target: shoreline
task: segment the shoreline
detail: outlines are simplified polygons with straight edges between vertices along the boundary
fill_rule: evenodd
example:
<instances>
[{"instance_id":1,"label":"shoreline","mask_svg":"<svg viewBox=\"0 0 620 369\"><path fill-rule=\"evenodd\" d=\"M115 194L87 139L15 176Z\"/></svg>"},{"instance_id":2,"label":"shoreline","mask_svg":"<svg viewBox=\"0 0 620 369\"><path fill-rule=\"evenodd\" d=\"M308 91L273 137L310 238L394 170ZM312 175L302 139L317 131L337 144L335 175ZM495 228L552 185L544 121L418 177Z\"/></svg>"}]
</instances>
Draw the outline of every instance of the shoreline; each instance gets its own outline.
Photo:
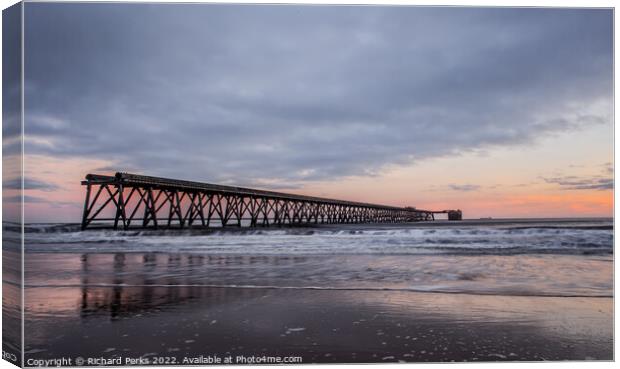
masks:
<instances>
[{"instance_id":1,"label":"shoreline","mask_svg":"<svg viewBox=\"0 0 620 369\"><path fill-rule=\"evenodd\" d=\"M241 285L193 284L126 284L122 283L118 284L110 284L100 283L98 284L50 284L46 285L40 284L26 284L22 286L26 289L49 288L61 289L64 288L189 288L235 289L260 290L281 290L336 291L380 292L398 292L407 293L430 294L464 295L473 296L488 296L542 298L573 298L614 299L613 295L558 294L535 294L502 292L462 291L428 290L409 288L373 287L340 287L318 286L288 286L266 285ZM22 285L11 281L3 280L4 283L18 287Z\"/></svg>"}]
</instances>

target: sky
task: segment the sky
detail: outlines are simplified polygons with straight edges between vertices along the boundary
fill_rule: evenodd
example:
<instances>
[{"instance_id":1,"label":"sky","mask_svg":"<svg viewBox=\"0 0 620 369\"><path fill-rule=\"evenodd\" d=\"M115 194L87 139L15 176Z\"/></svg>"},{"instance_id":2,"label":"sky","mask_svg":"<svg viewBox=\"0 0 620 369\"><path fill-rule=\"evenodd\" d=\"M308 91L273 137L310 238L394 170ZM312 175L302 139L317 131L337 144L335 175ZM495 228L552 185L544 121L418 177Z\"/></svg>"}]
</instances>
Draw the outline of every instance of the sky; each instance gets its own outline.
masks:
<instances>
[{"instance_id":1,"label":"sky","mask_svg":"<svg viewBox=\"0 0 620 369\"><path fill-rule=\"evenodd\" d=\"M25 183L26 221L80 221L84 192L79 183L86 173L133 172L157 176L245 186L365 202L432 209L462 209L465 217L558 217L613 216L613 96L612 11L608 9L335 6L27 3L25 10ZM19 183L5 174L6 202ZM5 146L18 142L5 135Z\"/></svg>"}]
</instances>

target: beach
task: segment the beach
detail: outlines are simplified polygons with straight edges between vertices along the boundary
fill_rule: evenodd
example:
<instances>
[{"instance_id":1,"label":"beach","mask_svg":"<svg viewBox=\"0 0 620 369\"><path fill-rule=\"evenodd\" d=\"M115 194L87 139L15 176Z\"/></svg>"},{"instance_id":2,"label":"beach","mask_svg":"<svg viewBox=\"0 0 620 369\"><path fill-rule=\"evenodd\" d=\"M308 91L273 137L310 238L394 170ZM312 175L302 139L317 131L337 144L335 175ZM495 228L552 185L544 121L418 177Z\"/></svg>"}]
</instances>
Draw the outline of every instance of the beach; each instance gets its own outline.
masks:
<instances>
[{"instance_id":1,"label":"beach","mask_svg":"<svg viewBox=\"0 0 620 369\"><path fill-rule=\"evenodd\" d=\"M427 362L525 360L612 360L612 301L608 298L519 297L515 296L476 296L456 294L379 291L341 291L179 287L142 287L119 290L100 288L89 290L92 301L87 301L77 317L71 305L51 316L32 313L26 323L29 344L26 357L32 359L63 357L102 357L139 358L175 357L174 363L182 364L184 359L205 356L258 356L301 357L304 362ZM54 297L32 288L26 296L32 306L41 306ZM83 290L66 288L47 292L77 302ZM117 294L123 295L122 303L113 301Z\"/></svg>"},{"instance_id":2,"label":"beach","mask_svg":"<svg viewBox=\"0 0 620 369\"><path fill-rule=\"evenodd\" d=\"M406 225L357 225L310 228L172 231L77 231L68 227L34 226L27 235L25 301L26 361L47 360L62 357L119 361L123 364L154 364L209 364L221 359L244 364L252 360L294 360L305 363L590 360L613 360L613 275L612 231L609 220L575 222L445 223Z\"/></svg>"}]
</instances>

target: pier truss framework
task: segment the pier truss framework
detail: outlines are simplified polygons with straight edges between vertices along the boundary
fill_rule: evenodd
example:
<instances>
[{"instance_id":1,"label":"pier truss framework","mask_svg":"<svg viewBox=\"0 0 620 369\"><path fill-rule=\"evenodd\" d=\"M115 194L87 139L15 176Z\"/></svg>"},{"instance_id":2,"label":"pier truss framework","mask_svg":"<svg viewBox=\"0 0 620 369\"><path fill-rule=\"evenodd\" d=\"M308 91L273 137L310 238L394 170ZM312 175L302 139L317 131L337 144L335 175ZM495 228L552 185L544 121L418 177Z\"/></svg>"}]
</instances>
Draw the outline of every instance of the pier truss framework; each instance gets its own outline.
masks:
<instances>
[{"instance_id":1,"label":"pier truss framework","mask_svg":"<svg viewBox=\"0 0 620 369\"><path fill-rule=\"evenodd\" d=\"M203 226L203 227L292 225L305 224L362 223L386 223L427 221L434 220L437 213L448 213L449 218L460 217L460 211L445 210L439 211L422 210L409 207L397 207L339 200L228 186L153 177L120 172L113 176L88 174L82 184L87 187L82 222L82 229L95 225L126 229L136 226L146 228Z\"/></svg>"}]
</instances>

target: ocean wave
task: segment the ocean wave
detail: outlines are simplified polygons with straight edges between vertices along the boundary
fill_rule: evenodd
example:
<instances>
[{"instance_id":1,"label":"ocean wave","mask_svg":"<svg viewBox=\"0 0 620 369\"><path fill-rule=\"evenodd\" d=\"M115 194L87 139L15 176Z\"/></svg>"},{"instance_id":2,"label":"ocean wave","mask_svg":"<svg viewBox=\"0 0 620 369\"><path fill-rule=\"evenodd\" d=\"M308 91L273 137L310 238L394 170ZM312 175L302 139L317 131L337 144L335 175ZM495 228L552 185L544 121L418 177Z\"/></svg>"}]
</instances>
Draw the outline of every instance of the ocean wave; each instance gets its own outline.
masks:
<instances>
[{"instance_id":1,"label":"ocean wave","mask_svg":"<svg viewBox=\"0 0 620 369\"><path fill-rule=\"evenodd\" d=\"M94 228L89 228L87 232L112 231L116 233L132 235L181 235L230 234L268 235L272 234L311 235L319 233L358 234L370 233L375 234L390 234L422 230L429 234L446 229L458 234L462 232L475 234L479 234L491 230L507 230L512 232L529 231L539 232L543 230L613 230L613 219L575 219L553 220L546 219L514 220L501 220L480 221L474 220L455 222L431 222L391 224L387 223L343 224L304 224L292 226L272 227L244 227L229 226L224 228L220 227L203 227L197 226L182 229L161 227L157 229L136 227L129 230L112 230L112 227ZM81 225L77 223L27 223L23 225L24 233L68 233L81 231ZM10 222L3 222L3 230L11 232L21 232L22 224Z\"/></svg>"},{"instance_id":2,"label":"ocean wave","mask_svg":"<svg viewBox=\"0 0 620 369\"><path fill-rule=\"evenodd\" d=\"M530 253L537 254L573 254L578 255L613 254L613 227L609 221L599 222L588 221L580 223L538 224L507 223L474 226L458 223L435 225L331 225L322 227L278 228L227 228L159 229L139 229L125 230L97 229L82 231L78 224L29 224L24 226L26 252L172 252L226 254L385 254L393 255L406 254L506 255ZM4 223L4 239L20 241L20 227Z\"/></svg>"}]
</instances>

